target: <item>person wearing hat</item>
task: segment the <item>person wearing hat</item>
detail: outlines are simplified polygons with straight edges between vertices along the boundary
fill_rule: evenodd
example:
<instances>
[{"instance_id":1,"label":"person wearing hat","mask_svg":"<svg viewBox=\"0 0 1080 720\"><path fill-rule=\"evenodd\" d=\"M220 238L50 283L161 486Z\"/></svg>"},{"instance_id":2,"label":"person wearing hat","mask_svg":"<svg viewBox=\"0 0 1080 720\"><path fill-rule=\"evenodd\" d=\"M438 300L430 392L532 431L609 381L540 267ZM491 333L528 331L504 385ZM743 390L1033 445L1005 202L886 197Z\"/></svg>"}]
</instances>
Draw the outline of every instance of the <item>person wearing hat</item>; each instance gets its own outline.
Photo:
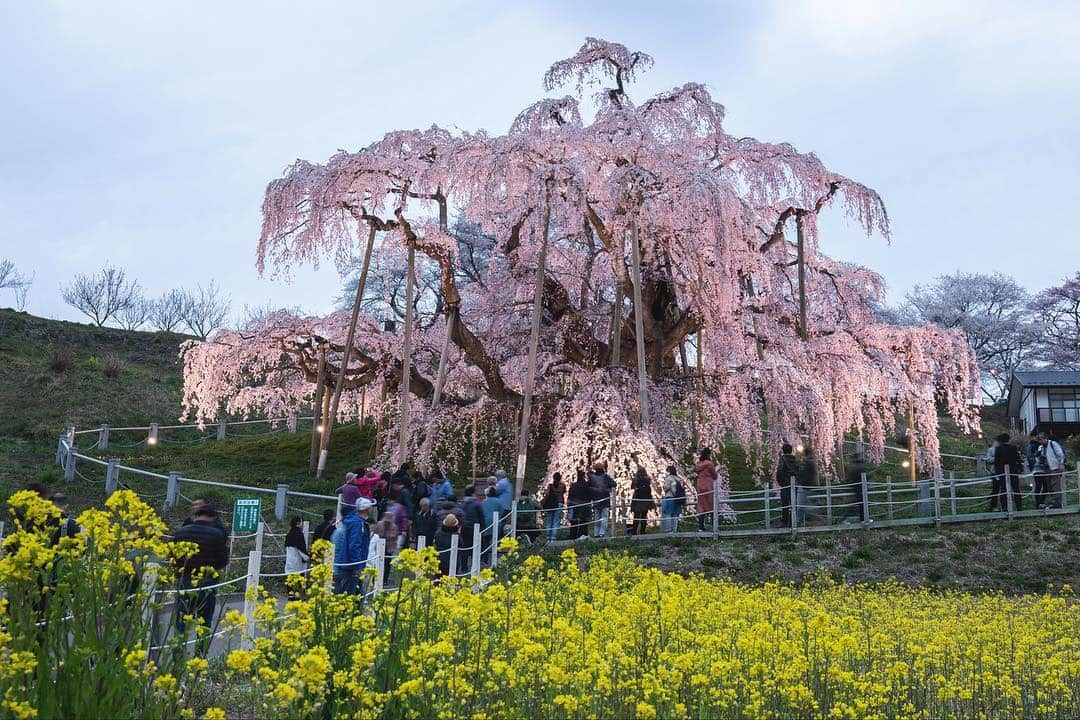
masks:
<instances>
[{"instance_id":1,"label":"person wearing hat","mask_svg":"<svg viewBox=\"0 0 1080 720\"><path fill-rule=\"evenodd\" d=\"M356 473L350 472L346 474L344 484L335 491L339 498L340 505L355 508L356 502L361 496L360 490L355 481L357 477Z\"/></svg>"},{"instance_id":2,"label":"person wearing hat","mask_svg":"<svg viewBox=\"0 0 1080 720\"><path fill-rule=\"evenodd\" d=\"M458 535L460 530L460 523L456 515L448 514L435 534L433 544L438 554L440 571L440 575L450 575L450 550L453 537Z\"/></svg>"},{"instance_id":3,"label":"person wearing hat","mask_svg":"<svg viewBox=\"0 0 1080 720\"><path fill-rule=\"evenodd\" d=\"M334 554L333 575L333 591L338 594L358 594L360 587L360 576L366 564L370 539L370 531L362 516L366 515L375 502L367 498L359 497L351 505L341 504L341 521L333 535Z\"/></svg>"}]
</instances>

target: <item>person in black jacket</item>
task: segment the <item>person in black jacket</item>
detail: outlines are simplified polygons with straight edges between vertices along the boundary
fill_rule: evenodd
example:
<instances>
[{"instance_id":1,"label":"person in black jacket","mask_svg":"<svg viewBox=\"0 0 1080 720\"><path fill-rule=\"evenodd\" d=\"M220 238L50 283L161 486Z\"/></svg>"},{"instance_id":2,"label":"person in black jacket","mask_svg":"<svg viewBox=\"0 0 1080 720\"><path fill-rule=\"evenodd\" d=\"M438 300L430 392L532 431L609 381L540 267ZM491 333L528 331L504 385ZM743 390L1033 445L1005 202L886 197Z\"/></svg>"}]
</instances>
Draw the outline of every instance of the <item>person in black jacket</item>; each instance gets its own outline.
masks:
<instances>
[{"instance_id":1,"label":"person in black jacket","mask_svg":"<svg viewBox=\"0 0 1080 720\"><path fill-rule=\"evenodd\" d=\"M778 461L775 475L775 479L780 489L780 494L782 514L781 527L789 527L791 520L791 496L792 478L797 476L799 472L799 462L793 453L793 449L791 445L785 442L782 446L782 453Z\"/></svg>"},{"instance_id":2,"label":"person in black jacket","mask_svg":"<svg viewBox=\"0 0 1080 720\"><path fill-rule=\"evenodd\" d=\"M324 540L331 543L335 527L335 520L336 512L333 508L324 509L323 516L323 521L314 527L312 535L312 545L319 540Z\"/></svg>"},{"instance_id":3,"label":"person in black jacket","mask_svg":"<svg viewBox=\"0 0 1080 720\"><path fill-rule=\"evenodd\" d=\"M1007 433L1002 433L995 438L995 444L991 451L992 455L994 476L992 482L989 511L1006 511L1008 506L1005 492L1011 491L1014 510L1022 510L1022 497L1020 491L1020 480L1019 476L1022 470L1021 458L1017 447L1010 443L1011 436ZM1010 478L1006 483L1006 472ZM1010 487L1006 488L1007 483Z\"/></svg>"},{"instance_id":4,"label":"person in black jacket","mask_svg":"<svg viewBox=\"0 0 1080 720\"><path fill-rule=\"evenodd\" d=\"M431 546L437 529L435 513L431 508L430 497L422 497L419 501L419 507L413 520L412 528L414 535L417 540L422 536L425 538L425 546Z\"/></svg>"},{"instance_id":5,"label":"person in black jacket","mask_svg":"<svg viewBox=\"0 0 1080 720\"><path fill-rule=\"evenodd\" d=\"M575 482L571 484L568 493L568 508L570 512L570 520L571 538L575 539L587 535L591 518L591 505L593 498L592 488L584 468L580 467L577 471L577 476Z\"/></svg>"},{"instance_id":6,"label":"person in black jacket","mask_svg":"<svg viewBox=\"0 0 1080 720\"><path fill-rule=\"evenodd\" d=\"M651 480L645 468L638 463L633 480L633 492L631 502L631 508L633 515L633 534L640 535L645 534L648 514L655 506L652 493Z\"/></svg>"},{"instance_id":7,"label":"person in black jacket","mask_svg":"<svg viewBox=\"0 0 1080 720\"><path fill-rule=\"evenodd\" d=\"M174 542L188 542L197 545L197 551L183 560L179 581L179 589L184 592L213 585L219 582L218 576L228 565L228 537L220 525L217 511L208 503L196 509L191 523L180 528L173 536ZM193 615L208 628L212 625L216 602L216 587L179 593L176 611L176 624L178 633L184 633L186 628L186 617Z\"/></svg>"},{"instance_id":8,"label":"person in black jacket","mask_svg":"<svg viewBox=\"0 0 1080 720\"><path fill-rule=\"evenodd\" d=\"M445 576L450 574L450 551L453 537L459 534L460 524L456 515L451 513L446 516L435 533L433 539L433 544L438 554L440 575ZM458 562L459 568L461 564L461 556L459 552ZM457 570L455 567L455 575Z\"/></svg>"}]
</instances>

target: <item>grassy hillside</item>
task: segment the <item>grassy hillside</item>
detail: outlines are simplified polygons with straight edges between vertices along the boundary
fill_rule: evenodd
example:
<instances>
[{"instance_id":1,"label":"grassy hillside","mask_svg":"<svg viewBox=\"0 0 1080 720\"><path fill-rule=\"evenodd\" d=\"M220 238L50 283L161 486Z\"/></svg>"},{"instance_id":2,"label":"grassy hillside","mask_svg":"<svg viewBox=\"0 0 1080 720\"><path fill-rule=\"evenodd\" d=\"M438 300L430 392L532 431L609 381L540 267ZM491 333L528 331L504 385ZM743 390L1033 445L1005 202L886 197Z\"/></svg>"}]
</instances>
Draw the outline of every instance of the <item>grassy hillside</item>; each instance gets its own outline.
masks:
<instances>
[{"instance_id":1,"label":"grassy hillside","mask_svg":"<svg viewBox=\"0 0 1080 720\"><path fill-rule=\"evenodd\" d=\"M801 535L733 538L673 538L646 540L625 539L606 544L584 541L572 544L584 564L595 554L609 551L624 552L644 564L683 574L695 573L752 584L774 581L809 582L822 575L847 583L872 583L895 580L906 584L975 592L1036 593L1080 583L1080 558L1074 550L1080 539L1080 516L966 523L935 527L878 528ZM541 552L553 560L565 547L542 548Z\"/></svg>"}]
</instances>

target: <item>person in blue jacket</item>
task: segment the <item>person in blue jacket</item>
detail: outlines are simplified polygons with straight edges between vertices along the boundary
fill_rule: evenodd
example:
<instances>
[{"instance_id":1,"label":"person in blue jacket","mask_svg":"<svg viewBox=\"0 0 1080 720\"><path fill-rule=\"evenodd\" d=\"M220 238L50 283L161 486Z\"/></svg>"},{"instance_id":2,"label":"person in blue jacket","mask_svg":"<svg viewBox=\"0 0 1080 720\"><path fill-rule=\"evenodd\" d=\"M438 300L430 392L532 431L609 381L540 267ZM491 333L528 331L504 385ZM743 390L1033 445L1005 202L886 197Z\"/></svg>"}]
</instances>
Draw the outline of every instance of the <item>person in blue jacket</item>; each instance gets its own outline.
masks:
<instances>
[{"instance_id":1,"label":"person in blue jacket","mask_svg":"<svg viewBox=\"0 0 1080 720\"><path fill-rule=\"evenodd\" d=\"M334 552L333 581L333 592L340 594L358 594L360 587L360 579L366 563L370 541L370 530L364 518L375 503L371 499L360 497L354 506L341 505L341 520L332 537Z\"/></svg>"}]
</instances>

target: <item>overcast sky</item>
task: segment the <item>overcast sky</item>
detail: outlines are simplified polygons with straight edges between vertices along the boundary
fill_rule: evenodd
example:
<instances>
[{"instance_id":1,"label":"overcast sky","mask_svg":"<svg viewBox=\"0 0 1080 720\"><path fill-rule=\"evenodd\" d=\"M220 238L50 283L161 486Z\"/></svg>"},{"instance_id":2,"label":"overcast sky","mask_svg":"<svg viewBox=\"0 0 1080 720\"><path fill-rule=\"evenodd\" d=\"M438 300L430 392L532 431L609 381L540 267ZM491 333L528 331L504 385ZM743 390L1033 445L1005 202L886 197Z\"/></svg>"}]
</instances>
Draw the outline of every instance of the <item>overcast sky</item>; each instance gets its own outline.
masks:
<instances>
[{"instance_id":1,"label":"overcast sky","mask_svg":"<svg viewBox=\"0 0 1080 720\"><path fill-rule=\"evenodd\" d=\"M60 2L0 0L0 255L36 277L27 308L35 314L76 319L59 297L60 284L107 261L125 268L151 293L215 279L241 305L300 306L319 313L331 307L340 282L332 266L298 272L289 283L258 276L254 266L263 189L297 157L321 163L338 148L356 150L394 129L440 126L503 133L519 110L543 95L540 76L553 61L572 55L587 36L603 37L652 54L657 63L631 90L637 99L691 80L702 82L727 107L727 131L813 150L831 168L880 191L895 228L892 245L846 226L839 209L824 221L824 251L868 266L884 275L894 302L916 283L957 269L1008 272L1036 290L1080 269L1080 243L1072 215L1080 199L1080 4L946 0L722 2L324 2ZM11 291L3 290L0 307L14 304Z\"/></svg>"}]
</instances>

